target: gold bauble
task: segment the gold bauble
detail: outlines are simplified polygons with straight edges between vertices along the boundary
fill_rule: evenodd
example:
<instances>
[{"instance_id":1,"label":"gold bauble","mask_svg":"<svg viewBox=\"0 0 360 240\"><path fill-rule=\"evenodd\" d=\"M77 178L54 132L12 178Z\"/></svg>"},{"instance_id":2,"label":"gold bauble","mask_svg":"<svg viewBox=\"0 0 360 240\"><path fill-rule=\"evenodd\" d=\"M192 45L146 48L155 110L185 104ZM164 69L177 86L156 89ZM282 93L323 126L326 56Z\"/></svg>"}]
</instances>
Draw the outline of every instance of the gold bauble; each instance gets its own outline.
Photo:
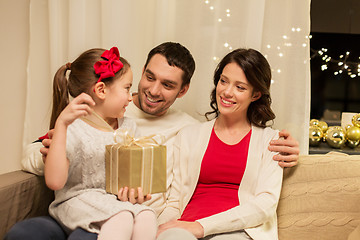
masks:
<instances>
[{"instance_id":1,"label":"gold bauble","mask_svg":"<svg viewBox=\"0 0 360 240\"><path fill-rule=\"evenodd\" d=\"M354 115L352 119L352 122L354 126L359 127L360 127L360 113L359 113L355 115Z\"/></svg>"},{"instance_id":2,"label":"gold bauble","mask_svg":"<svg viewBox=\"0 0 360 240\"><path fill-rule=\"evenodd\" d=\"M348 131L346 130L353 126L354 125L348 124L345 126L345 131Z\"/></svg>"},{"instance_id":3,"label":"gold bauble","mask_svg":"<svg viewBox=\"0 0 360 240\"><path fill-rule=\"evenodd\" d=\"M346 137L348 140L355 141L359 141L360 139L360 127L354 126L349 127L346 131Z\"/></svg>"},{"instance_id":4,"label":"gold bauble","mask_svg":"<svg viewBox=\"0 0 360 240\"><path fill-rule=\"evenodd\" d=\"M346 143L350 148L354 148L358 146L360 142L360 140L355 141L349 140L348 139Z\"/></svg>"},{"instance_id":5,"label":"gold bauble","mask_svg":"<svg viewBox=\"0 0 360 240\"><path fill-rule=\"evenodd\" d=\"M323 133L320 127L313 125L309 127L309 145L312 146L318 146L320 143L322 139L323 135Z\"/></svg>"},{"instance_id":6,"label":"gold bauble","mask_svg":"<svg viewBox=\"0 0 360 240\"><path fill-rule=\"evenodd\" d=\"M346 135L345 131L342 127L338 126L333 126L328 129L327 134L326 140L329 146L333 147L334 148L340 148L345 145L346 139Z\"/></svg>"},{"instance_id":7,"label":"gold bauble","mask_svg":"<svg viewBox=\"0 0 360 240\"><path fill-rule=\"evenodd\" d=\"M319 127L320 127L324 134L328 129L328 124L324 121L319 121L317 125Z\"/></svg>"},{"instance_id":8,"label":"gold bauble","mask_svg":"<svg viewBox=\"0 0 360 240\"><path fill-rule=\"evenodd\" d=\"M310 122L309 126L317 126L319 124L319 120L315 119L311 119Z\"/></svg>"}]
</instances>

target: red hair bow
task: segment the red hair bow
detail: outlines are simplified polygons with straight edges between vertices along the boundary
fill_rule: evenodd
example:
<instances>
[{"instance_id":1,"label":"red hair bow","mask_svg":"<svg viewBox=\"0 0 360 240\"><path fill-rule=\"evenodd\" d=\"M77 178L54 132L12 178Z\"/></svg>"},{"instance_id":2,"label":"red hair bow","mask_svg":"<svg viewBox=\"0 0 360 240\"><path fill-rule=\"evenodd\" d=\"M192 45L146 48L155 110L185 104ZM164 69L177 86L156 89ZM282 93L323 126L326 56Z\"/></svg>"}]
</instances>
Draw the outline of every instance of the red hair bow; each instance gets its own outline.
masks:
<instances>
[{"instance_id":1,"label":"red hair bow","mask_svg":"<svg viewBox=\"0 0 360 240\"><path fill-rule=\"evenodd\" d=\"M94 65L95 73L99 75L100 75L99 80L96 82L100 82L103 79L116 76L114 75L123 68L123 64L120 60L120 56L119 51L117 47L113 47L109 50L105 50L101 57L106 60L96 62Z\"/></svg>"}]
</instances>

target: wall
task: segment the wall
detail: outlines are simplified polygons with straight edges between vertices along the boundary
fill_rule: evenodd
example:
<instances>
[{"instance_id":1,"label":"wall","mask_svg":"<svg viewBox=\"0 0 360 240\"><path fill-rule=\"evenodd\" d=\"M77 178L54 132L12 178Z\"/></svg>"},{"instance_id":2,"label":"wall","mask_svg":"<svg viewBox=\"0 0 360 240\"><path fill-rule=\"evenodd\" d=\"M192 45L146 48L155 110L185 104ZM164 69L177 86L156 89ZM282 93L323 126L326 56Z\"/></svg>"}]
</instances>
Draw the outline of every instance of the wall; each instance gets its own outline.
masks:
<instances>
[{"instance_id":1,"label":"wall","mask_svg":"<svg viewBox=\"0 0 360 240\"><path fill-rule=\"evenodd\" d=\"M1 56L0 60L1 80L0 109L1 113L0 122L0 130L1 134L0 147L0 174L20 168L20 162L22 151L22 139L24 118L24 114L26 83L26 66L28 54L29 26L28 22L29 16L29 1L0 0L0 30L1 34L0 47Z\"/></svg>"}]
</instances>

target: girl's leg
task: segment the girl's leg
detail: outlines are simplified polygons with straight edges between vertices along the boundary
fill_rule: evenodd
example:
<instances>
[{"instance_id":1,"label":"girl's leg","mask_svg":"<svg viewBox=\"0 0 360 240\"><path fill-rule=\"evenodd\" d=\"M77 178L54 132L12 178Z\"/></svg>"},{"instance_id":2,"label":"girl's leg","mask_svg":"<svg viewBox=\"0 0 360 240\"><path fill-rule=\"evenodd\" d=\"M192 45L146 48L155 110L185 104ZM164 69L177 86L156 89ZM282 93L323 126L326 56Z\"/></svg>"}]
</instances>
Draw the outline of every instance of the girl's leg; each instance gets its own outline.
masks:
<instances>
[{"instance_id":1,"label":"girl's leg","mask_svg":"<svg viewBox=\"0 0 360 240\"><path fill-rule=\"evenodd\" d=\"M128 211L123 211L108 219L101 227L100 232L98 236L98 240L111 240L115 239L120 240L118 239L125 240L130 240L133 230L134 219L132 213Z\"/></svg>"},{"instance_id":2,"label":"girl's leg","mask_svg":"<svg viewBox=\"0 0 360 240\"><path fill-rule=\"evenodd\" d=\"M133 235L132 240L145 240L149 239L150 240L154 240L156 236L157 228L156 216L155 215L152 211L148 210L144 210L139 213L135 218L134 224Z\"/></svg>"}]
</instances>

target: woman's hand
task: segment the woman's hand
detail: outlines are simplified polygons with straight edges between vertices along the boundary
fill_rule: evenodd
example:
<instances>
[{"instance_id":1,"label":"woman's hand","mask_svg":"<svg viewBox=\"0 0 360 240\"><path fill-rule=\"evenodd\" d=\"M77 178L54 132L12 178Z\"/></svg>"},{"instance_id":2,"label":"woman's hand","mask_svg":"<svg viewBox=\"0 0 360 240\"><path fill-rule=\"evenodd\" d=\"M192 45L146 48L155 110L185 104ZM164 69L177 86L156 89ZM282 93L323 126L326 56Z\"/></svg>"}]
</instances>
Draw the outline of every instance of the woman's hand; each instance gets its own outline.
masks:
<instances>
[{"instance_id":1,"label":"woman's hand","mask_svg":"<svg viewBox=\"0 0 360 240\"><path fill-rule=\"evenodd\" d=\"M141 187L137 187L138 195L135 199L135 189L131 188L129 192L128 186L123 188L120 188L118 194L118 199L121 201L129 201L133 204L137 203L142 204L142 203L151 199L151 194L147 194L144 198L143 192Z\"/></svg>"},{"instance_id":2,"label":"woman's hand","mask_svg":"<svg viewBox=\"0 0 360 240\"><path fill-rule=\"evenodd\" d=\"M204 237L204 230L202 226L199 222L193 221L195 222L181 221L177 220L173 220L161 225L158 228L157 236L166 230L172 228L182 228L188 231L193 234L196 238L200 238Z\"/></svg>"},{"instance_id":3,"label":"woman's hand","mask_svg":"<svg viewBox=\"0 0 360 240\"><path fill-rule=\"evenodd\" d=\"M75 119L91 114L91 109L90 107L95 105L95 103L91 96L85 93L82 93L79 95L70 102L60 114L58 118L57 119L56 124L62 124L66 126L70 125Z\"/></svg>"},{"instance_id":4,"label":"woman's hand","mask_svg":"<svg viewBox=\"0 0 360 240\"><path fill-rule=\"evenodd\" d=\"M299 156L299 145L298 141L293 138L292 137L288 131L284 130L282 130L279 134L280 138L277 140L273 140L271 141L268 149L271 151L275 152L279 152L279 154L275 155L272 160L278 161L280 166L283 167L291 167L297 165Z\"/></svg>"}]
</instances>

